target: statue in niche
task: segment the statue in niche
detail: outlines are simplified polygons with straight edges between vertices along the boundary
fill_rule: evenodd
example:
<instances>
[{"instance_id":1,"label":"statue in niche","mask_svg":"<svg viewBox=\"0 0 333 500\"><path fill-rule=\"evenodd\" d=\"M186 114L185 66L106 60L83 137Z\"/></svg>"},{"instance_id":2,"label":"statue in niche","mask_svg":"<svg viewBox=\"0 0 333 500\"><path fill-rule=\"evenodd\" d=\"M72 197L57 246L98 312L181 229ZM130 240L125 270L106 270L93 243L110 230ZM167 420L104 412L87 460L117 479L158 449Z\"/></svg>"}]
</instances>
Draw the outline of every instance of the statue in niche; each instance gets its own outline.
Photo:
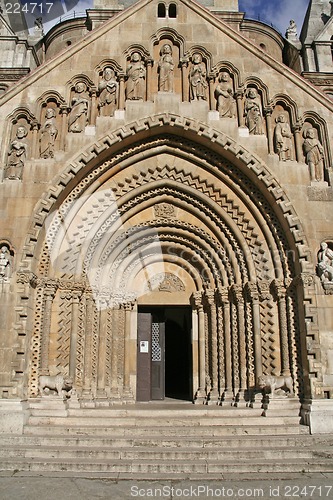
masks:
<instances>
[{"instance_id":1,"label":"statue in niche","mask_svg":"<svg viewBox=\"0 0 333 500\"><path fill-rule=\"evenodd\" d=\"M160 54L160 59L158 64L159 78L159 91L166 92L173 92L174 70L174 64L172 54L172 48L170 44L164 44L161 49Z\"/></svg>"},{"instance_id":2,"label":"statue in niche","mask_svg":"<svg viewBox=\"0 0 333 500\"><path fill-rule=\"evenodd\" d=\"M321 279L322 283L333 283L333 251L326 242L322 242L320 250L318 256L318 265L317 267L319 276Z\"/></svg>"},{"instance_id":3,"label":"statue in niche","mask_svg":"<svg viewBox=\"0 0 333 500\"><path fill-rule=\"evenodd\" d=\"M56 125L56 111L52 108L47 108L45 115L45 121L41 128L41 134L39 143L40 149L40 158L54 158L54 153L55 141L57 137L58 133L58 129Z\"/></svg>"},{"instance_id":4,"label":"statue in niche","mask_svg":"<svg viewBox=\"0 0 333 500\"><path fill-rule=\"evenodd\" d=\"M89 101L90 101L85 82L78 82L75 87L75 92L71 102L72 108L69 115L68 129L70 133L71 132L79 133L84 131L86 124L87 126L88 119Z\"/></svg>"},{"instance_id":5,"label":"statue in niche","mask_svg":"<svg viewBox=\"0 0 333 500\"><path fill-rule=\"evenodd\" d=\"M217 102L217 109L219 112L220 117L229 117L233 118L236 117L236 102L233 96L234 93L233 90L232 80L228 72L221 72L218 78L218 83L215 90L215 95Z\"/></svg>"},{"instance_id":6,"label":"statue in niche","mask_svg":"<svg viewBox=\"0 0 333 500\"><path fill-rule=\"evenodd\" d=\"M7 282L11 274L11 258L9 250L10 249L6 246L4 244L1 248L0 253L0 282Z\"/></svg>"},{"instance_id":7,"label":"statue in niche","mask_svg":"<svg viewBox=\"0 0 333 500\"><path fill-rule=\"evenodd\" d=\"M131 57L129 66L127 68L127 77L126 94L126 98L130 100L144 100L145 94L145 88L146 70L140 54L138 52L134 52Z\"/></svg>"},{"instance_id":8,"label":"statue in niche","mask_svg":"<svg viewBox=\"0 0 333 500\"><path fill-rule=\"evenodd\" d=\"M248 128L251 135L259 135L263 134L262 120L261 101L257 91L255 88L248 88L246 95L245 104L244 108L245 124Z\"/></svg>"},{"instance_id":9,"label":"statue in niche","mask_svg":"<svg viewBox=\"0 0 333 500\"><path fill-rule=\"evenodd\" d=\"M307 163L309 167L310 177L311 182L322 182L324 179L324 150L322 145L316 137L316 130L311 127L306 129L303 135L305 139L303 143L303 148Z\"/></svg>"},{"instance_id":10,"label":"statue in niche","mask_svg":"<svg viewBox=\"0 0 333 500\"><path fill-rule=\"evenodd\" d=\"M9 179L21 179L24 165L26 159L28 147L26 139L28 132L25 126L21 125L17 128L16 134L16 138L11 142L8 154L7 166L6 168L5 177Z\"/></svg>"},{"instance_id":11,"label":"statue in niche","mask_svg":"<svg viewBox=\"0 0 333 500\"><path fill-rule=\"evenodd\" d=\"M279 114L276 119L276 125L274 131L274 141L275 149L279 157L280 161L292 160L292 134L289 123L288 123L284 114Z\"/></svg>"},{"instance_id":12,"label":"statue in niche","mask_svg":"<svg viewBox=\"0 0 333 500\"><path fill-rule=\"evenodd\" d=\"M207 79L206 66L202 59L201 53L195 53L192 58L192 63L189 71L190 91L190 100L207 100L207 86L208 88Z\"/></svg>"},{"instance_id":13,"label":"statue in niche","mask_svg":"<svg viewBox=\"0 0 333 500\"><path fill-rule=\"evenodd\" d=\"M100 115L109 116L113 116L117 105L118 83L116 79L114 70L110 67L106 67L103 72L103 78L99 84L98 88L99 94L99 104L98 104Z\"/></svg>"}]
</instances>

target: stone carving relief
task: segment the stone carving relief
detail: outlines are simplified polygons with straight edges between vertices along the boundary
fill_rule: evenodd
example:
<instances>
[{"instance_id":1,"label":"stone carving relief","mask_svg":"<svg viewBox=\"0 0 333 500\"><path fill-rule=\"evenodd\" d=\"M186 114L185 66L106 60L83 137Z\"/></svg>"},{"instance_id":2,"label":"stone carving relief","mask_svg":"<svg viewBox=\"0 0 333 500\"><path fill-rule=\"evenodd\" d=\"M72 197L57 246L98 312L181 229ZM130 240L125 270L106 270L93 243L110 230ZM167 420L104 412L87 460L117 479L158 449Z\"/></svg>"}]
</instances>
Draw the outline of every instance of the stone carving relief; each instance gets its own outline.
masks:
<instances>
[{"instance_id":1,"label":"stone carving relief","mask_svg":"<svg viewBox=\"0 0 333 500\"><path fill-rule=\"evenodd\" d=\"M110 67L106 67L103 72L102 78L98 86L99 98L98 109L99 107L99 114L102 116L113 116L116 109L117 108L118 90L119 85L116 78L115 71Z\"/></svg>"},{"instance_id":2,"label":"stone carving relief","mask_svg":"<svg viewBox=\"0 0 333 500\"><path fill-rule=\"evenodd\" d=\"M275 395L277 390L282 389L284 392L279 391L279 396L283 395L284 396L290 396L290 397L294 396L293 387L293 381L292 377L288 376L279 376L267 375L263 375L258 378L258 385L261 390L266 391L271 393L271 398L273 399ZM286 389L288 392L287 394Z\"/></svg>"},{"instance_id":3,"label":"stone carving relief","mask_svg":"<svg viewBox=\"0 0 333 500\"><path fill-rule=\"evenodd\" d=\"M72 97L71 102L71 110L69 114L68 127L69 132L79 133L84 131L85 127L88 123L88 116L90 103L90 99L89 95L87 91L87 86L85 82L81 81L75 85L75 90Z\"/></svg>"},{"instance_id":4,"label":"stone carving relief","mask_svg":"<svg viewBox=\"0 0 333 500\"><path fill-rule=\"evenodd\" d=\"M41 127L40 132L39 149L41 158L54 158L55 141L58 134L58 130L56 122L56 112L54 108L48 107L45 113L45 120Z\"/></svg>"},{"instance_id":5,"label":"stone carving relief","mask_svg":"<svg viewBox=\"0 0 333 500\"><path fill-rule=\"evenodd\" d=\"M321 245L320 250L318 254L318 263L317 268L318 274L323 284L333 284L333 251L326 242L322 242Z\"/></svg>"},{"instance_id":6,"label":"stone carving relief","mask_svg":"<svg viewBox=\"0 0 333 500\"><path fill-rule=\"evenodd\" d=\"M11 256L9 247L5 244L0 244L1 248L0 253L0 283L8 282L11 275L12 269L12 258Z\"/></svg>"},{"instance_id":7,"label":"stone carving relief","mask_svg":"<svg viewBox=\"0 0 333 500\"><path fill-rule=\"evenodd\" d=\"M222 71L219 75L218 79L218 83L215 90L215 97L217 101L217 109L219 112L220 117L229 117L233 118L236 117L236 102L234 97L233 84L230 74L226 71Z\"/></svg>"},{"instance_id":8,"label":"stone carving relief","mask_svg":"<svg viewBox=\"0 0 333 500\"><path fill-rule=\"evenodd\" d=\"M157 290L160 292L170 292L168 293L179 291L185 291L185 286L183 282L178 277L171 273L158 273L153 278L148 281L147 287L147 291L152 291Z\"/></svg>"},{"instance_id":9,"label":"stone carving relief","mask_svg":"<svg viewBox=\"0 0 333 500\"><path fill-rule=\"evenodd\" d=\"M176 210L174 206L168 203L161 203L154 205L154 213L156 218L173 219L175 219L176 215Z\"/></svg>"},{"instance_id":10,"label":"stone carving relief","mask_svg":"<svg viewBox=\"0 0 333 500\"><path fill-rule=\"evenodd\" d=\"M27 127L23 125L19 125L17 128L15 138L11 143L9 147L8 155L7 164L5 172L5 178L14 180L18 179L22 179L23 168L27 157L28 147L27 140L28 132Z\"/></svg>"},{"instance_id":11,"label":"stone carving relief","mask_svg":"<svg viewBox=\"0 0 333 500\"><path fill-rule=\"evenodd\" d=\"M63 398L64 394L65 395L70 398L71 391L73 387L73 379L69 377L58 374L59 375L53 376L43 375L39 377L39 394L42 396L49 393L49 391L55 391L59 397Z\"/></svg>"},{"instance_id":12,"label":"stone carving relief","mask_svg":"<svg viewBox=\"0 0 333 500\"><path fill-rule=\"evenodd\" d=\"M245 124L248 128L251 135L259 135L263 134L263 122L261 100L258 92L255 88L251 87L246 90L246 96L244 108Z\"/></svg>"},{"instance_id":13,"label":"stone carving relief","mask_svg":"<svg viewBox=\"0 0 333 500\"><path fill-rule=\"evenodd\" d=\"M203 62L201 54L195 53L192 57L192 62L189 71L190 93L190 100L207 100L207 90L208 86L207 79L207 72L205 63Z\"/></svg>"},{"instance_id":14,"label":"stone carving relief","mask_svg":"<svg viewBox=\"0 0 333 500\"><path fill-rule=\"evenodd\" d=\"M294 20L292 19L291 19L288 27L285 34L287 39L297 39L298 35L297 34L297 26Z\"/></svg>"},{"instance_id":15,"label":"stone carving relief","mask_svg":"<svg viewBox=\"0 0 333 500\"><path fill-rule=\"evenodd\" d=\"M138 52L134 52L131 56L130 62L127 68L126 73L127 77L126 92L126 98L130 100L145 100L146 76L146 69L143 61L141 56Z\"/></svg>"},{"instance_id":16,"label":"stone carving relief","mask_svg":"<svg viewBox=\"0 0 333 500\"><path fill-rule=\"evenodd\" d=\"M309 167L310 178L311 182L324 182L324 149L317 137L316 129L312 127L308 127L303 133L304 140L303 144L303 148L305 156L305 160Z\"/></svg>"},{"instance_id":17,"label":"stone carving relief","mask_svg":"<svg viewBox=\"0 0 333 500\"><path fill-rule=\"evenodd\" d=\"M285 115L281 113L277 116L276 120L276 125L274 131L274 144L276 153L279 155L279 159L282 161L292 160L293 135L291 131L290 126Z\"/></svg>"},{"instance_id":18,"label":"stone carving relief","mask_svg":"<svg viewBox=\"0 0 333 500\"><path fill-rule=\"evenodd\" d=\"M160 59L158 64L159 78L159 83L158 87L159 91L166 92L173 92L174 88L174 63L172 55L172 46L167 43L162 46L160 53Z\"/></svg>"}]
</instances>

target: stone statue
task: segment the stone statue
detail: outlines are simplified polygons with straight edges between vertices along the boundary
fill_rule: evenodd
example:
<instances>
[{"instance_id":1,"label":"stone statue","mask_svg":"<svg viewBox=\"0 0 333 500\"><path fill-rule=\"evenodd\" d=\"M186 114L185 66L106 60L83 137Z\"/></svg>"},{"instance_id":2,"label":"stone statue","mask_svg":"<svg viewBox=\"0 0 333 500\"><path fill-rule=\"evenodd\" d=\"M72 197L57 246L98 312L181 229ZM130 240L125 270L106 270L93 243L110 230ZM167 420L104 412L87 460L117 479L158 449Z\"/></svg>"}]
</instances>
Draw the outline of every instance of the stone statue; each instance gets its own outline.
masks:
<instances>
[{"instance_id":1,"label":"stone statue","mask_svg":"<svg viewBox=\"0 0 333 500\"><path fill-rule=\"evenodd\" d=\"M89 101L90 101L85 82L78 82L75 87L75 92L71 102L72 108L69 115L68 129L70 133L71 132L79 133L84 131L86 124L87 126L88 119Z\"/></svg>"},{"instance_id":2,"label":"stone statue","mask_svg":"<svg viewBox=\"0 0 333 500\"><path fill-rule=\"evenodd\" d=\"M131 57L130 63L127 69L127 77L126 94L126 98L130 100L144 100L145 96L145 88L146 70L140 54L138 52L134 52Z\"/></svg>"},{"instance_id":3,"label":"stone statue","mask_svg":"<svg viewBox=\"0 0 333 500\"><path fill-rule=\"evenodd\" d=\"M217 102L217 109L219 112L220 117L236 117L236 102L233 96L233 89L232 80L228 72L221 72L218 78L218 83L215 90L215 95Z\"/></svg>"},{"instance_id":4,"label":"stone statue","mask_svg":"<svg viewBox=\"0 0 333 500\"><path fill-rule=\"evenodd\" d=\"M190 100L207 100L207 88L208 86L206 78L206 68L205 64L202 60L202 57L199 53L195 53L192 58L192 63L189 71L190 91Z\"/></svg>"},{"instance_id":5,"label":"stone statue","mask_svg":"<svg viewBox=\"0 0 333 500\"><path fill-rule=\"evenodd\" d=\"M259 135L263 134L262 121L261 101L257 91L255 88L250 88L247 90L244 109L245 123L249 130L249 133L253 135Z\"/></svg>"},{"instance_id":6,"label":"stone statue","mask_svg":"<svg viewBox=\"0 0 333 500\"><path fill-rule=\"evenodd\" d=\"M159 91L166 92L173 92L174 68L174 64L172 56L172 48L170 44L164 44L160 52L160 59L158 64L159 76Z\"/></svg>"},{"instance_id":7,"label":"stone statue","mask_svg":"<svg viewBox=\"0 0 333 500\"><path fill-rule=\"evenodd\" d=\"M276 119L276 124L274 132L274 140L275 150L279 156L280 161L292 160L292 134L289 123L286 120L286 116L283 114L279 114Z\"/></svg>"},{"instance_id":8,"label":"stone statue","mask_svg":"<svg viewBox=\"0 0 333 500\"><path fill-rule=\"evenodd\" d=\"M45 115L45 121L41 128L41 134L39 143L40 149L40 158L54 158L54 151L55 141L58 134L58 130L56 124L56 111L52 108L47 108Z\"/></svg>"},{"instance_id":9,"label":"stone statue","mask_svg":"<svg viewBox=\"0 0 333 500\"><path fill-rule=\"evenodd\" d=\"M324 150L322 145L316 137L316 130L310 126L303 134L305 139L303 143L303 148L306 159L306 163L308 164L310 173L310 178L311 182L316 181L321 183L324 179Z\"/></svg>"},{"instance_id":10,"label":"stone statue","mask_svg":"<svg viewBox=\"0 0 333 500\"><path fill-rule=\"evenodd\" d=\"M297 39L297 27L295 22L292 18L286 31L285 35L287 39Z\"/></svg>"},{"instance_id":11,"label":"stone statue","mask_svg":"<svg viewBox=\"0 0 333 500\"><path fill-rule=\"evenodd\" d=\"M321 248L318 255L318 267L317 265L318 273L320 278L323 283L333 283L333 251L331 250L326 242L321 243Z\"/></svg>"},{"instance_id":12,"label":"stone statue","mask_svg":"<svg viewBox=\"0 0 333 500\"><path fill-rule=\"evenodd\" d=\"M9 179L21 179L24 165L26 158L27 154L28 146L25 140L28 134L27 130L24 126L20 125L17 129L16 134L16 138L12 142L9 149L8 156L7 165L5 173L5 177Z\"/></svg>"},{"instance_id":13,"label":"stone statue","mask_svg":"<svg viewBox=\"0 0 333 500\"><path fill-rule=\"evenodd\" d=\"M293 382L292 377L288 376L279 376L267 375L263 375L258 378L258 385L260 389L266 391L270 390L271 394L271 398L273 399L275 394L275 390L280 389L287 389L289 392L289 396L294 396L293 389Z\"/></svg>"},{"instance_id":14,"label":"stone statue","mask_svg":"<svg viewBox=\"0 0 333 500\"><path fill-rule=\"evenodd\" d=\"M39 376L39 392L41 396L45 393L45 389L51 390L55 390L59 397L63 398L63 391L66 391L66 396L70 396L73 385L73 381L71 377L65 376L59 374L55 376Z\"/></svg>"},{"instance_id":15,"label":"stone statue","mask_svg":"<svg viewBox=\"0 0 333 500\"><path fill-rule=\"evenodd\" d=\"M99 104L98 104L100 115L109 116L113 116L117 105L118 83L115 77L115 73L113 69L108 67L103 70L103 78L99 84L98 88L99 94Z\"/></svg>"},{"instance_id":16,"label":"stone statue","mask_svg":"<svg viewBox=\"0 0 333 500\"><path fill-rule=\"evenodd\" d=\"M0 282L8 281L9 276L10 278L11 270L11 260L9 250L7 246L3 245L1 248L0 253Z\"/></svg>"}]
</instances>

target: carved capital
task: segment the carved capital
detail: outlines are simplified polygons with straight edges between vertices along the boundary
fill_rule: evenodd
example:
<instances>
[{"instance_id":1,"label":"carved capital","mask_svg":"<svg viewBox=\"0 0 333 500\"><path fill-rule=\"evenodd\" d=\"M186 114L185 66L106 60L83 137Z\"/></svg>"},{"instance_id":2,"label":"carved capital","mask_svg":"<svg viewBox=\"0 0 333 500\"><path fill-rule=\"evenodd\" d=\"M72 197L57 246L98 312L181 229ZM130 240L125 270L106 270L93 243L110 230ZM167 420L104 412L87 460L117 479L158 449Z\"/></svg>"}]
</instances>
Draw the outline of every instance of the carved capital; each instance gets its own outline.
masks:
<instances>
[{"instance_id":1,"label":"carved capital","mask_svg":"<svg viewBox=\"0 0 333 500\"><path fill-rule=\"evenodd\" d=\"M285 298L286 292L286 287L283 280L281 279L277 279L272 281L272 288L278 300L281 299Z\"/></svg>"},{"instance_id":2,"label":"carved capital","mask_svg":"<svg viewBox=\"0 0 333 500\"><path fill-rule=\"evenodd\" d=\"M243 288L242 285L233 285L231 289L232 294L235 302L237 303L235 304L243 304L244 302Z\"/></svg>"},{"instance_id":3,"label":"carved capital","mask_svg":"<svg viewBox=\"0 0 333 500\"><path fill-rule=\"evenodd\" d=\"M258 283L258 287L259 295L261 300L270 300L271 298L270 286L270 282L266 281L259 281Z\"/></svg>"},{"instance_id":4,"label":"carved capital","mask_svg":"<svg viewBox=\"0 0 333 500\"><path fill-rule=\"evenodd\" d=\"M259 292L257 283L253 282L247 282L245 286L245 291L250 301L254 302L258 302L259 300Z\"/></svg>"},{"instance_id":5,"label":"carved capital","mask_svg":"<svg viewBox=\"0 0 333 500\"><path fill-rule=\"evenodd\" d=\"M30 272L18 271L16 274L16 280L18 284L29 284L34 288L36 287L38 279L36 275L34 273Z\"/></svg>"},{"instance_id":6,"label":"carved capital","mask_svg":"<svg viewBox=\"0 0 333 500\"><path fill-rule=\"evenodd\" d=\"M213 289L208 289L206 290L205 291L205 298L209 306L215 305L215 290Z\"/></svg>"},{"instance_id":7,"label":"carved capital","mask_svg":"<svg viewBox=\"0 0 333 500\"><path fill-rule=\"evenodd\" d=\"M220 304L229 304L229 288L227 287L221 287L223 288L218 288L217 293L217 294Z\"/></svg>"},{"instance_id":8,"label":"carved capital","mask_svg":"<svg viewBox=\"0 0 333 500\"><path fill-rule=\"evenodd\" d=\"M192 296L193 303L195 308L199 311L200 310L202 310L203 306L202 296L202 292L198 291L199 292L194 292Z\"/></svg>"}]
</instances>

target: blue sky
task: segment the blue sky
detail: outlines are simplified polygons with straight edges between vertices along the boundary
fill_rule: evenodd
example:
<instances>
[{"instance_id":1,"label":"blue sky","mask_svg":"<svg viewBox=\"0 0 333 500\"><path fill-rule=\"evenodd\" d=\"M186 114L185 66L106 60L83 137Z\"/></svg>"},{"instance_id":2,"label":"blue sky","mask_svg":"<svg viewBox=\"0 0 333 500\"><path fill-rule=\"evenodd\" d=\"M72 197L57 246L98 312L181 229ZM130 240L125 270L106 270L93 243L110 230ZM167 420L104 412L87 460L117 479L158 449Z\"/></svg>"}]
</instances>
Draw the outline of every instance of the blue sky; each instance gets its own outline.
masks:
<instances>
[{"instance_id":1,"label":"blue sky","mask_svg":"<svg viewBox=\"0 0 333 500\"><path fill-rule=\"evenodd\" d=\"M290 19L294 19L297 25L298 33L300 33L309 0L239 0L239 10L246 13L246 17L252 17L257 18L259 14L262 19L271 23L284 35L287 27L288 27ZM68 2L72 1L75 5L74 9L70 12L74 11L82 13L93 5L93 0L64 0ZM46 32L55 23L53 22L44 25Z\"/></svg>"}]
</instances>

